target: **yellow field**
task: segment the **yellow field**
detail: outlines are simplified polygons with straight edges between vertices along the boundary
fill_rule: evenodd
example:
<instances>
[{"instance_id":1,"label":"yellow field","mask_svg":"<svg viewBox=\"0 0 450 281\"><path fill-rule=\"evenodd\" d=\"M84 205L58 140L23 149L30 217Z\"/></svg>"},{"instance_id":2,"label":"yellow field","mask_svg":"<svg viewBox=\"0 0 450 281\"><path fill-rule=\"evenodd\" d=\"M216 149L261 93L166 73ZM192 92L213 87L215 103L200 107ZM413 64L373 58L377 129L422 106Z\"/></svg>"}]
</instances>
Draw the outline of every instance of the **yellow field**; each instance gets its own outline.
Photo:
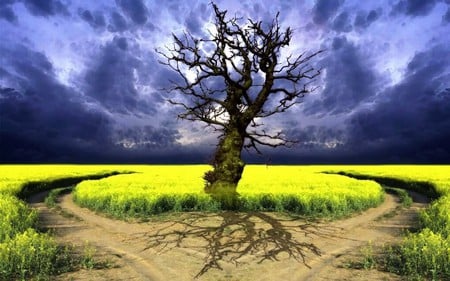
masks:
<instances>
[{"instance_id":1,"label":"yellow field","mask_svg":"<svg viewBox=\"0 0 450 281\"><path fill-rule=\"evenodd\" d=\"M53 274L59 270L56 266L63 266L64 262L63 257L67 256L50 235L37 232L35 228L37 223L37 212L29 208L26 203L20 200L16 196L22 193L23 189L32 188L31 192L51 188L53 183L73 182L74 177L80 179L87 176L110 174L113 170L103 166L63 165L0 165L0 280L48 280L48 276ZM70 263L70 257L67 262Z\"/></svg>"},{"instance_id":2,"label":"yellow field","mask_svg":"<svg viewBox=\"0 0 450 281\"><path fill-rule=\"evenodd\" d=\"M326 181L323 174L317 174L324 171L346 172L376 176L399 178L408 180L432 182L442 196L450 192L450 166L446 165L356 165L341 166L337 165L327 166L279 166L247 165L238 189L259 189L265 192L274 190L281 186L287 186L298 185L305 188L314 186L316 182ZM38 181L49 181L60 178L98 174L102 174L114 171L134 171L139 173L129 176L139 178L136 182L145 183L156 185L178 186L184 190L188 188L191 192L196 184L201 188L203 184L202 175L209 167L205 165L168 166L124 165L0 165L0 193L17 194L24 183Z\"/></svg>"},{"instance_id":3,"label":"yellow field","mask_svg":"<svg viewBox=\"0 0 450 281\"><path fill-rule=\"evenodd\" d=\"M434 186L435 190L440 196L450 194L450 165L357 165L353 166L349 165L350 166L324 166L328 171L343 172L380 177L385 177L403 180L407 182L409 181L424 182L430 183Z\"/></svg>"},{"instance_id":4,"label":"yellow field","mask_svg":"<svg viewBox=\"0 0 450 281\"><path fill-rule=\"evenodd\" d=\"M57 179L61 179L71 177L80 177L84 176L109 173L115 171L125 171L126 166L118 167L120 166L102 165L0 165L0 193L6 194L17 195L26 183L43 181L41 182L49 182Z\"/></svg>"},{"instance_id":5,"label":"yellow field","mask_svg":"<svg viewBox=\"0 0 450 281\"><path fill-rule=\"evenodd\" d=\"M341 216L356 211L375 206L380 203L383 197L383 191L379 184L372 181L362 181L339 175L320 174L320 167L292 166L275 166L249 165L245 169L242 179L237 188L241 201L239 210L248 211L248 210L285 211L313 215ZM81 182L76 188L74 193L76 200L79 204L99 211L103 211L119 217L131 215L148 215L169 210L181 211L192 210L216 210L221 208L203 190L204 183L202 176L210 167L205 165L189 166L169 166L127 166L127 169L140 172L136 174L119 175L99 180Z\"/></svg>"},{"instance_id":6,"label":"yellow field","mask_svg":"<svg viewBox=\"0 0 450 281\"><path fill-rule=\"evenodd\" d=\"M373 178L393 180L401 183L405 188L409 188L438 197L426 210L420 213L421 230L416 233L408 234L401 245L394 252L393 259L391 267L395 269L396 273L408 276L412 280L450 280L450 184L450 166L446 165L424 165L420 166L414 165L384 165L380 166L358 166L332 167L328 170L338 172L344 172L348 174L368 176Z\"/></svg>"},{"instance_id":7,"label":"yellow field","mask_svg":"<svg viewBox=\"0 0 450 281\"><path fill-rule=\"evenodd\" d=\"M81 205L120 217L133 216L146 216L167 211L216 211L221 209L220 204L204 193L202 175L209 167L204 165L168 166L120 165L0 165L0 271L8 279L24 279L53 273L56 256L60 255L54 241L50 236L36 232L34 228L37 220L36 212L16 197L24 194L24 188L28 192L37 192L43 189L53 188L57 185L68 185L90 177L108 176L115 172L123 172L131 171L136 173L117 175L95 180L86 180L78 184L74 192L74 199ZM359 180L341 175L321 173L330 172L379 179L395 180L405 188L411 188L439 196L421 216L422 231L409 235L399 249L399 273L411 276L424 276L432 278L450 278L450 204L450 166L401 166L396 165L366 166L281 166L247 165L237 190L240 195L240 205L238 210L285 211L302 214L334 217L348 214L375 206L382 201L384 192L379 184L369 180Z\"/></svg>"}]
</instances>

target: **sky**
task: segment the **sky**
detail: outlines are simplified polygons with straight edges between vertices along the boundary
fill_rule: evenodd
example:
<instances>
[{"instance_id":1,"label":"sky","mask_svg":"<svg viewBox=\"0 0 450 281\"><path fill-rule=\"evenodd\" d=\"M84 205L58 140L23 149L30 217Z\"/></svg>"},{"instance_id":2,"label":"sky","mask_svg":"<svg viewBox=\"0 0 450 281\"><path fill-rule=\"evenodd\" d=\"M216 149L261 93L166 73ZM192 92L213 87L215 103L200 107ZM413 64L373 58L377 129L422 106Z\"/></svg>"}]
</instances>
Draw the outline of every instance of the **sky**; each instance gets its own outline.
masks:
<instances>
[{"instance_id":1,"label":"sky","mask_svg":"<svg viewBox=\"0 0 450 281\"><path fill-rule=\"evenodd\" d=\"M207 37L214 19L210 1L148 0L0 0L0 162L153 163L208 163L217 144L217 134L203 124L177 119L180 109L168 103L166 99L177 97L177 93L164 91L174 73L157 62L162 59L154 49L163 50L172 43L172 35L187 31L200 38ZM450 163L450 0L312 0L298 1L276 0L253 1L245 0L217 1L218 8L228 10L228 15L269 22L280 11L279 20L282 28L292 27L294 31L291 44L282 52L294 54L324 50L312 63L323 72L316 82L317 89L303 99L300 105L264 121L267 130L283 131L285 137L299 141L293 148L264 149L262 155L244 152L243 157L250 163Z\"/></svg>"}]
</instances>

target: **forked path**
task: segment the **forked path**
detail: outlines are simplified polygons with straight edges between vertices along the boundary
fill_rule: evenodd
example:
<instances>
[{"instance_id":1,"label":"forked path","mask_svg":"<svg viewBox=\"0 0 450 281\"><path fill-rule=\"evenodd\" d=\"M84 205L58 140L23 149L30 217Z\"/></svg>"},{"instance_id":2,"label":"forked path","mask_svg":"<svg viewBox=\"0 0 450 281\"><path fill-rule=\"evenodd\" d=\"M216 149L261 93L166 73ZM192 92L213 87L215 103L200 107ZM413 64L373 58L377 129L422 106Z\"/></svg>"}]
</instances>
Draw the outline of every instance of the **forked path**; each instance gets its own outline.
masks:
<instances>
[{"instance_id":1,"label":"forked path","mask_svg":"<svg viewBox=\"0 0 450 281\"><path fill-rule=\"evenodd\" d=\"M82 252L87 244L96 249L96 259L107 262L112 266L101 269L79 271L59 276L58 280L318 280L397 280L396 276L376 271L364 271L352 269L345 266L348 261L355 259L361 248L371 241L377 245L398 240L403 230L417 225L417 212L427 204L415 202L410 209L400 209L397 197L387 194L386 199L379 207L370 209L353 217L332 222L314 221L271 213L252 212L248 213L225 212L221 213L186 213L152 218L147 222L128 222L111 219L80 207L73 203L72 196L68 194L59 198L58 205L62 210L49 209L42 203L42 199L37 196L31 200L31 205L39 211L41 227L52 229L60 242L78 245ZM419 201L425 201L419 194Z\"/></svg>"}]
</instances>

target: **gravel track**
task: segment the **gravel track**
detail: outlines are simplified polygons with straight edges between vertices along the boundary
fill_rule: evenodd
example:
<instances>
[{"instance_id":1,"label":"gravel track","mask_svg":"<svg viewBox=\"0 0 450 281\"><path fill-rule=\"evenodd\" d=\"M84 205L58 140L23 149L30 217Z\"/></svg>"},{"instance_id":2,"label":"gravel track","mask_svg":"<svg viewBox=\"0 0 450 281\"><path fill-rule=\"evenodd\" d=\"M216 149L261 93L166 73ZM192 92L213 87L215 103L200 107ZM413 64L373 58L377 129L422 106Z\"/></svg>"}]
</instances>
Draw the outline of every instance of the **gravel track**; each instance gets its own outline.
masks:
<instances>
[{"instance_id":1,"label":"gravel track","mask_svg":"<svg viewBox=\"0 0 450 281\"><path fill-rule=\"evenodd\" d=\"M252 212L248 213L225 212L221 213L185 213L168 215L152 218L147 222L128 222L112 219L80 207L73 202L71 193L58 197L58 209L48 209L43 202L44 193L33 195L29 200L30 205L39 211L40 227L53 230L58 242L75 245L81 252L87 243L96 249L95 259L108 262L113 266L94 270L82 270L58 276L56 280L250 280L399 280L398 276L373 270L369 271L352 269L345 266L348 261L357 258L360 251L370 240L375 247L400 240L404 230L417 226L418 211L427 205L428 200L419 194L412 194L415 201L410 209L401 208L397 197L387 194L384 202L378 208L373 208L349 218L330 222L309 220L271 213Z\"/></svg>"}]
</instances>

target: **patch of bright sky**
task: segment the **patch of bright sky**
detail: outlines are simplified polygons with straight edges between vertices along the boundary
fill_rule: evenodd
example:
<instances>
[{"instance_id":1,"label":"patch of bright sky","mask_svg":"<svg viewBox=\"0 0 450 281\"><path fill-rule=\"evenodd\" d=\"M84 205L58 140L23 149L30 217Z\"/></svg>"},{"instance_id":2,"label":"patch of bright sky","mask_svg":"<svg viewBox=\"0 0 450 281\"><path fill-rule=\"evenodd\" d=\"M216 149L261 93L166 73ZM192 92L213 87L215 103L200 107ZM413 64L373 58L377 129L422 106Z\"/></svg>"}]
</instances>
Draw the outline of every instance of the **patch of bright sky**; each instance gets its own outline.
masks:
<instances>
[{"instance_id":1,"label":"patch of bright sky","mask_svg":"<svg viewBox=\"0 0 450 281\"><path fill-rule=\"evenodd\" d=\"M373 60L375 68L379 73L383 73L390 77L391 82L389 86L395 85L403 79L405 69L410 61L417 52L424 51L430 47L430 41L438 34L446 36L446 29L442 24L442 14L444 4L438 3L432 12L426 16L408 17L410 16L394 17L389 15L390 11L383 11L383 19L375 21L363 34L359 34L351 33L349 38L357 44L366 46L365 51Z\"/></svg>"},{"instance_id":2,"label":"patch of bright sky","mask_svg":"<svg viewBox=\"0 0 450 281\"><path fill-rule=\"evenodd\" d=\"M70 17L60 16L45 17L30 15L22 3L14 6L15 11L21 15L18 26L13 26L12 30L18 34L26 34L27 38L32 44L35 50L44 53L54 67L56 75L60 82L66 85L72 85L71 79L76 75L83 72L85 64L95 48L112 39L113 35L107 32L96 32L85 22L78 17L77 11L71 11Z\"/></svg>"},{"instance_id":3,"label":"patch of bright sky","mask_svg":"<svg viewBox=\"0 0 450 281\"><path fill-rule=\"evenodd\" d=\"M152 22L157 26L155 31L143 29L140 35L134 39L145 49L154 50L155 48L159 49L163 49L167 46L171 46L173 44L172 37L171 33L178 33L184 30L183 26L177 23L173 17L167 9L159 9L157 14L157 18L152 19Z\"/></svg>"},{"instance_id":4,"label":"patch of bright sky","mask_svg":"<svg viewBox=\"0 0 450 281\"><path fill-rule=\"evenodd\" d=\"M175 141L179 144L183 146L195 146L201 143L203 144L206 143L213 143L216 139L216 137L212 137L210 141L206 140L205 137L211 137L211 133L206 136L204 133L204 130L199 131L197 130L193 130L190 128L185 127L187 126L183 126L177 130L179 131L180 137Z\"/></svg>"}]
</instances>

